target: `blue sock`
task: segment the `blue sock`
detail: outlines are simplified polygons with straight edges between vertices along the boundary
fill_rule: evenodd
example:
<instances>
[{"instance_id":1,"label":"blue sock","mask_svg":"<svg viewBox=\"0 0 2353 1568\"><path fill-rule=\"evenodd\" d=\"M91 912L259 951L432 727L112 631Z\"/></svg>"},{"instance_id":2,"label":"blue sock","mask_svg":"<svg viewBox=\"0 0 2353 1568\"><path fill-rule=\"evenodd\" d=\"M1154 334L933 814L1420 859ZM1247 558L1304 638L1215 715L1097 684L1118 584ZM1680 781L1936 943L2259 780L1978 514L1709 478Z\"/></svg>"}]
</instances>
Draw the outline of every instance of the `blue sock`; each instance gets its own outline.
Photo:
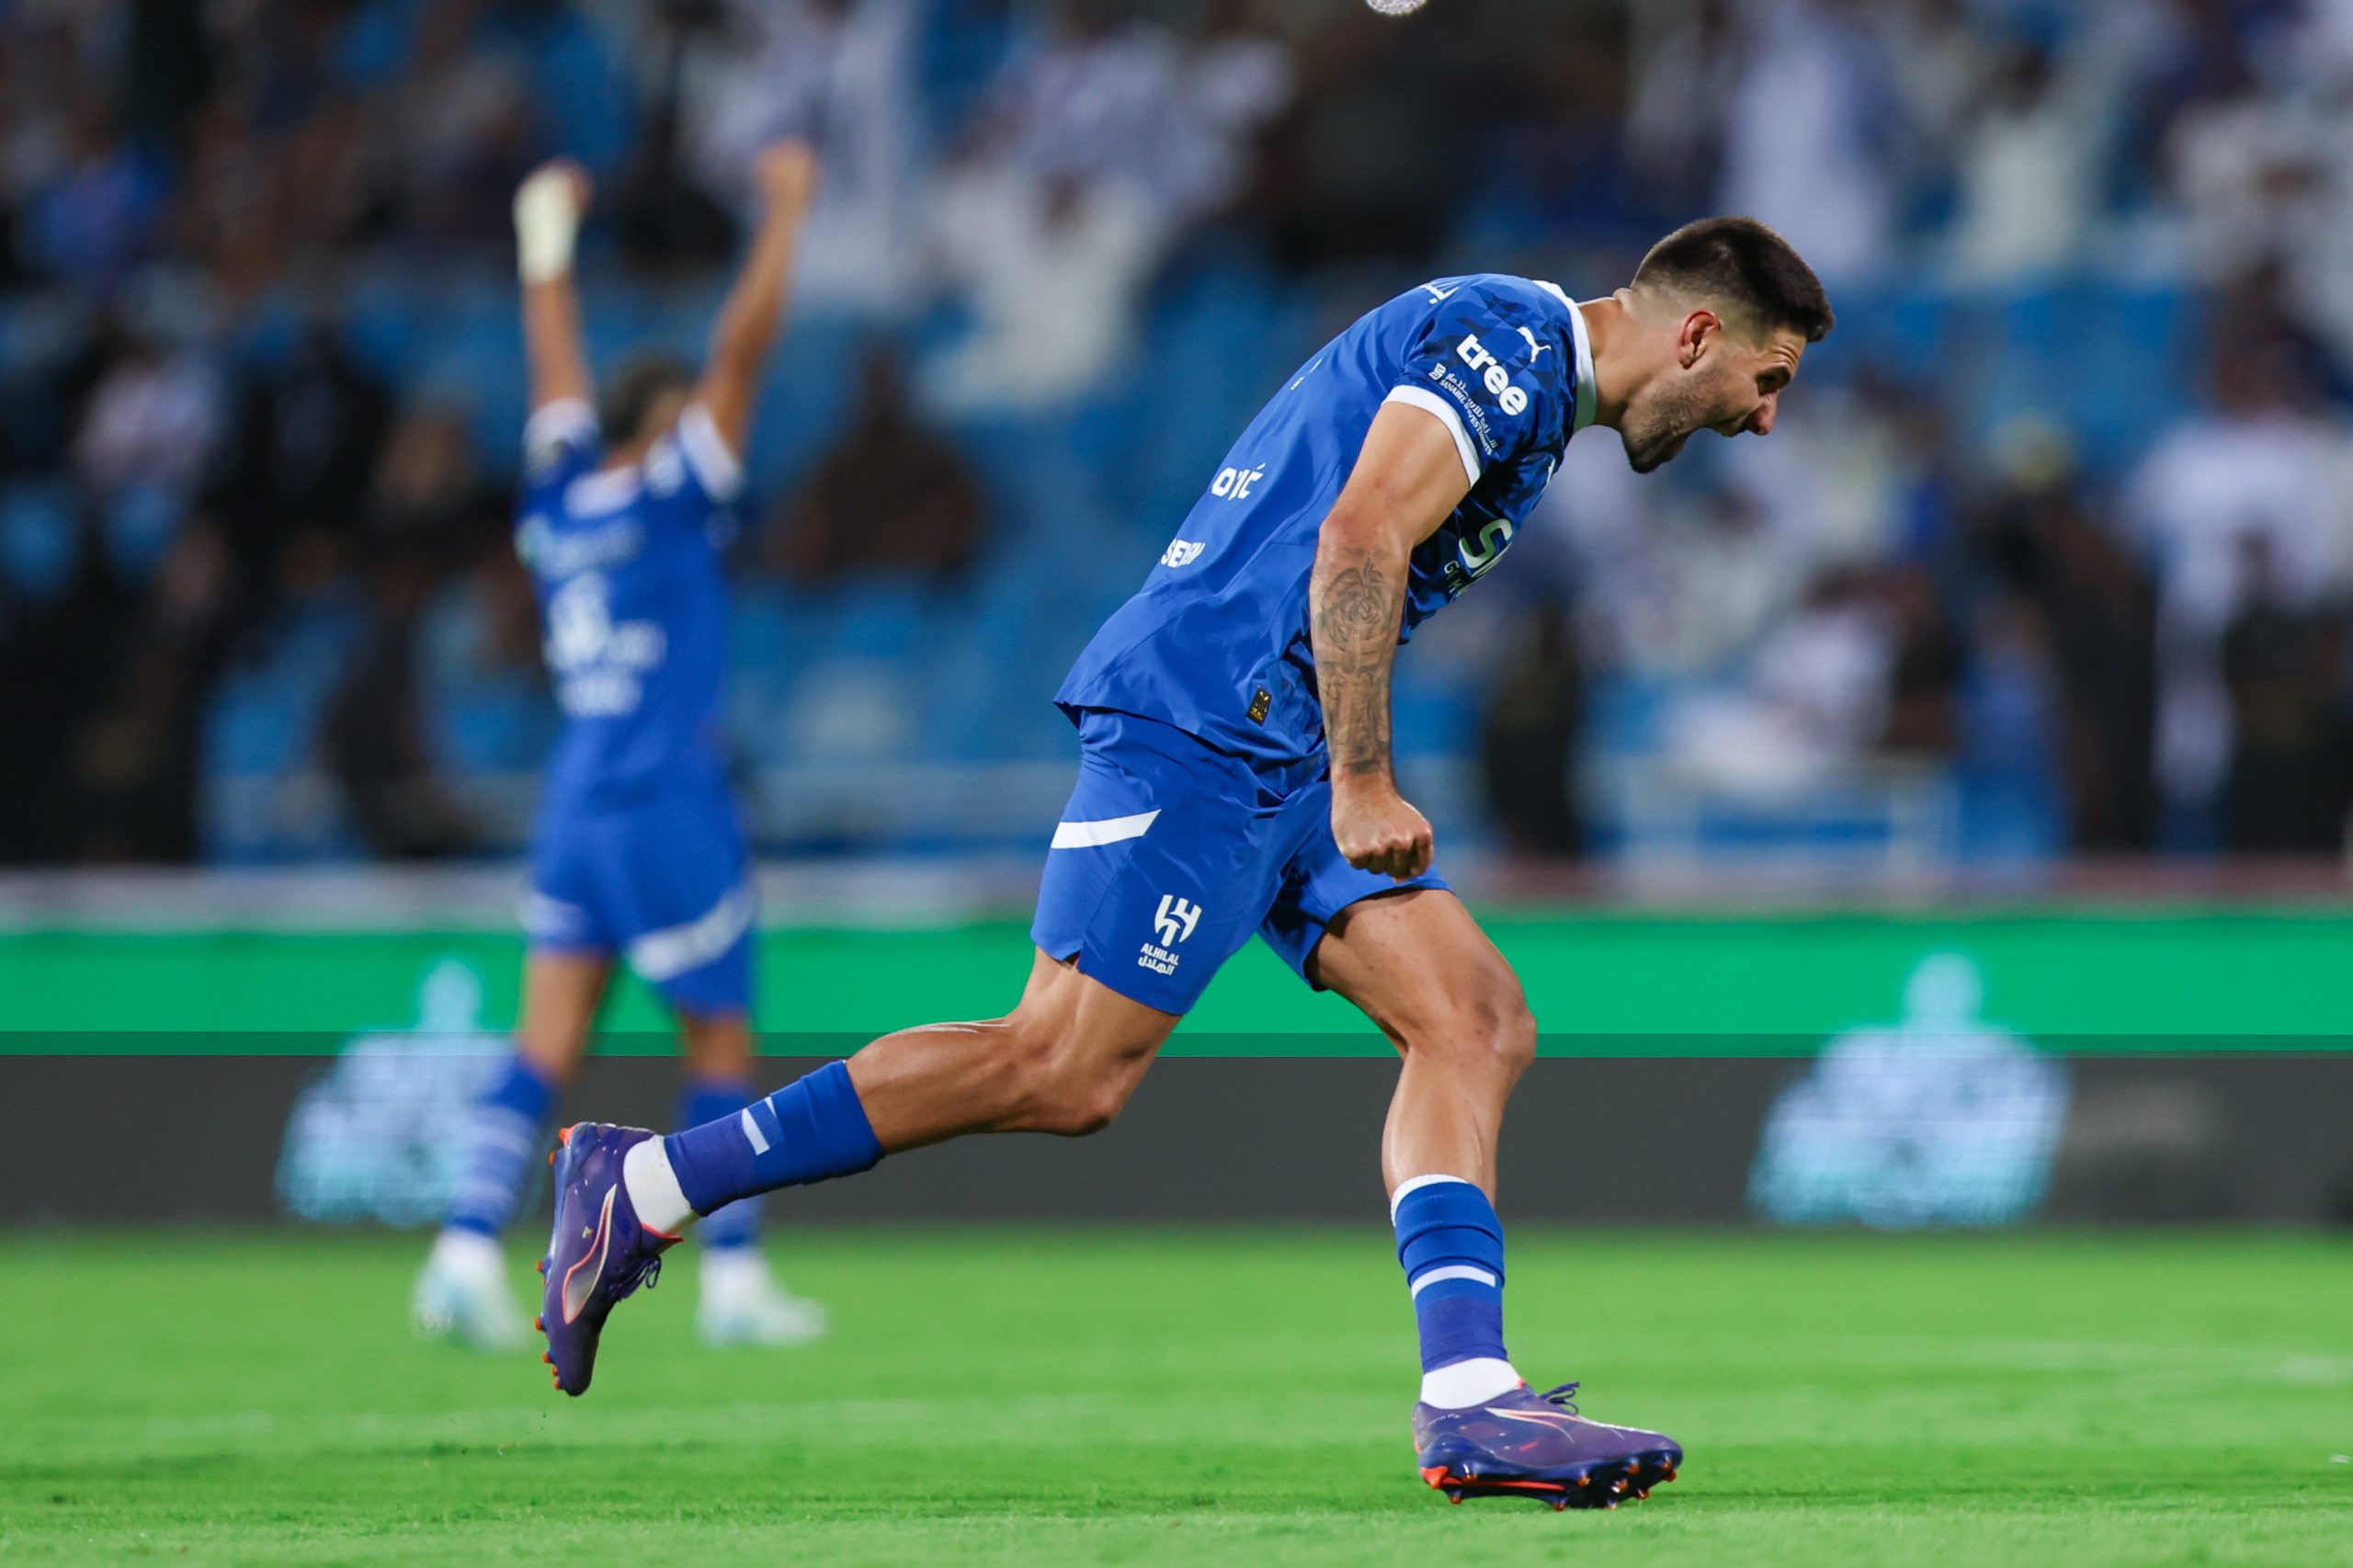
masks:
<instances>
[{"instance_id":1,"label":"blue sock","mask_svg":"<svg viewBox=\"0 0 2353 1568\"><path fill-rule=\"evenodd\" d=\"M517 1052L475 1101L466 1121L460 1174L447 1222L449 1227L495 1237L512 1219L533 1159L544 1153L544 1124L555 1097L556 1084Z\"/></svg>"},{"instance_id":2,"label":"blue sock","mask_svg":"<svg viewBox=\"0 0 2353 1568\"><path fill-rule=\"evenodd\" d=\"M835 1061L738 1112L670 1136L662 1146L688 1204L699 1215L710 1215L732 1202L785 1186L817 1182L870 1169L883 1155L844 1062Z\"/></svg>"},{"instance_id":3,"label":"blue sock","mask_svg":"<svg viewBox=\"0 0 2353 1568\"><path fill-rule=\"evenodd\" d=\"M754 1100L748 1084L739 1079L689 1078L680 1090L675 1124L680 1131L737 1118ZM757 1199L745 1199L727 1205L702 1221L696 1234L705 1249L730 1250L749 1248L756 1244L761 1216Z\"/></svg>"},{"instance_id":4,"label":"blue sock","mask_svg":"<svg viewBox=\"0 0 2353 1568\"><path fill-rule=\"evenodd\" d=\"M1504 1274L1504 1232L1492 1203L1477 1186L1454 1177L1420 1177L1401 1186L1393 1214L1399 1256L1413 1296L1425 1374L1473 1359L1509 1363L1501 1334Z\"/></svg>"}]
</instances>

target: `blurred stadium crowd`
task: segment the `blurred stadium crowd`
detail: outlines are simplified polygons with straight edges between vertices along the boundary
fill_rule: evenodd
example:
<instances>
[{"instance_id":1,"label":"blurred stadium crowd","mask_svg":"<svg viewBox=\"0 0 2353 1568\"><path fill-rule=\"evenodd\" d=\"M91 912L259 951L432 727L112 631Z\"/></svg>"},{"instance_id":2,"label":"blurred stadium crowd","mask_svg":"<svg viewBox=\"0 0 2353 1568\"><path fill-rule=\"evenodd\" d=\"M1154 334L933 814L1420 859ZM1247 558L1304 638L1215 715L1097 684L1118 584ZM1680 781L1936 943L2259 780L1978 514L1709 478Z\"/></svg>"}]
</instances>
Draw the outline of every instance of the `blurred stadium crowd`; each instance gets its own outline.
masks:
<instances>
[{"instance_id":1,"label":"blurred stadium crowd","mask_svg":"<svg viewBox=\"0 0 2353 1568\"><path fill-rule=\"evenodd\" d=\"M507 202L535 161L569 153L599 182L583 274L595 348L699 343L736 240L749 150L784 131L814 137L829 169L755 450L739 555L733 725L762 836L772 848L937 849L1033 840L1066 789L1067 729L1044 700L1065 659L1141 576L1256 405L1339 324L1425 276L1495 268L1606 292L1665 227L1711 210L1750 212L1781 227L1818 266L1841 312L1768 442L1711 443L1638 484L1604 431L1580 441L1518 559L1402 662L1398 726L1408 783L1446 833L1527 856L2040 865L2073 853L2342 853L2353 773L2353 4L2344 0L1442 1L1399 23L1356 4L773 0L0 0L0 862L253 861L511 853L551 728L528 586L506 545L522 393Z\"/></svg>"}]
</instances>

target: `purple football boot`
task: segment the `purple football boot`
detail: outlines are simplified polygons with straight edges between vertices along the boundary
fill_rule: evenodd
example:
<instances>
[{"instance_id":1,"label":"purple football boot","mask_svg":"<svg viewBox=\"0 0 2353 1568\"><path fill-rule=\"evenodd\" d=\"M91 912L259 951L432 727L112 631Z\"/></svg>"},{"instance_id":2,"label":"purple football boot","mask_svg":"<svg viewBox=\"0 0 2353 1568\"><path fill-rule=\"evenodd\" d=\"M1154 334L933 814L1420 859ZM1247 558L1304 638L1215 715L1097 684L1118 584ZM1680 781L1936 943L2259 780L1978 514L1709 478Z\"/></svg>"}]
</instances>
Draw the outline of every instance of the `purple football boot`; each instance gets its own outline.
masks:
<instances>
[{"instance_id":1,"label":"purple football boot","mask_svg":"<svg viewBox=\"0 0 2353 1568\"><path fill-rule=\"evenodd\" d=\"M1578 1415L1572 1400L1578 1384L1567 1383L1539 1397L1524 1383L1493 1400L1458 1411L1417 1403L1413 1422L1422 1477L1457 1505L1467 1496L1519 1495L1547 1502L1553 1507L1615 1507L1620 1502L1644 1498L1654 1484L1674 1480L1683 1456L1678 1444L1658 1433L1592 1421Z\"/></svg>"},{"instance_id":2,"label":"purple football boot","mask_svg":"<svg viewBox=\"0 0 2353 1568\"><path fill-rule=\"evenodd\" d=\"M581 1122L560 1131L561 1148L550 1157L555 1168L555 1215L548 1253L539 1266L544 1278L542 1312L536 1324L549 1342L543 1358L553 1369L554 1387L576 1398L589 1387L602 1328L614 1305L641 1286L653 1286L660 1272L660 1254L679 1240L640 1223L622 1180L622 1158L630 1148L656 1135L648 1130Z\"/></svg>"}]
</instances>

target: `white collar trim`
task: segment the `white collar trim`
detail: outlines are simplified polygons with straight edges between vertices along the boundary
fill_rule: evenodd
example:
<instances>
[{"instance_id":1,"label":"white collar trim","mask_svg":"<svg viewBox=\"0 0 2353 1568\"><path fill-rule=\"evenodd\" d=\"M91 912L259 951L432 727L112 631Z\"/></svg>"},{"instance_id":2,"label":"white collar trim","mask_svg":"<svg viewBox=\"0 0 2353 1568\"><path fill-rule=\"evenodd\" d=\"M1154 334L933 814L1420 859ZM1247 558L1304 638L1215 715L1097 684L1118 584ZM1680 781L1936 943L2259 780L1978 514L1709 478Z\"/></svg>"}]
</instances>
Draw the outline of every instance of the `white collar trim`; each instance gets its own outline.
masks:
<instances>
[{"instance_id":1,"label":"white collar trim","mask_svg":"<svg viewBox=\"0 0 2353 1568\"><path fill-rule=\"evenodd\" d=\"M593 472L574 481L565 495L569 506L575 515L596 515L616 510L634 500L639 493L642 481L638 465L631 465L620 468Z\"/></svg>"},{"instance_id":2,"label":"white collar trim","mask_svg":"<svg viewBox=\"0 0 2353 1568\"><path fill-rule=\"evenodd\" d=\"M1558 298L1568 309L1575 358L1575 409L1571 429L1572 436L1592 424L1597 413L1594 362L1588 330L1580 307L1555 284L1539 279L1537 285Z\"/></svg>"}]
</instances>

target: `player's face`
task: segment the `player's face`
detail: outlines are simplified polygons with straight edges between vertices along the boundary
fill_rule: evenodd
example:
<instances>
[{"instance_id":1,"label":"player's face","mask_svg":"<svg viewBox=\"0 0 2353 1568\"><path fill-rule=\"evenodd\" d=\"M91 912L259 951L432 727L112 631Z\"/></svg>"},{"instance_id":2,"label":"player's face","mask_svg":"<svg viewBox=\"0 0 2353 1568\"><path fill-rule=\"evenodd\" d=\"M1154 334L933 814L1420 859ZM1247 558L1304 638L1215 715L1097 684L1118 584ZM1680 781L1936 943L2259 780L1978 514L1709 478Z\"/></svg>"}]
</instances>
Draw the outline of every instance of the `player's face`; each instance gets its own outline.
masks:
<instances>
[{"instance_id":1,"label":"player's face","mask_svg":"<svg viewBox=\"0 0 2353 1568\"><path fill-rule=\"evenodd\" d=\"M1805 344L1802 335L1779 328L1754 344L1718 326L1680 341L1675 368L1635 401L1620 433L1630 464L1636 472L1648 473L1677 456L1689 437L1704 427L1729 437L1747 431L1768 435L1778 418L1778 397L1795 374ZM1691 350L1688 365L1681 351L1688 341Z\"/></svg>"},{"instance_id":2,"label":"player's face","mask_svg":"<svg viewBox=\"0 0 2353 1568\"><path fill-rule=\"evenodd\" d=\"M674 426L692 400L692 388L684 385L665 388L648 403L645 416L637 433L636 441L649 443L657 439Z\"/></svg>"}]
</instances>

